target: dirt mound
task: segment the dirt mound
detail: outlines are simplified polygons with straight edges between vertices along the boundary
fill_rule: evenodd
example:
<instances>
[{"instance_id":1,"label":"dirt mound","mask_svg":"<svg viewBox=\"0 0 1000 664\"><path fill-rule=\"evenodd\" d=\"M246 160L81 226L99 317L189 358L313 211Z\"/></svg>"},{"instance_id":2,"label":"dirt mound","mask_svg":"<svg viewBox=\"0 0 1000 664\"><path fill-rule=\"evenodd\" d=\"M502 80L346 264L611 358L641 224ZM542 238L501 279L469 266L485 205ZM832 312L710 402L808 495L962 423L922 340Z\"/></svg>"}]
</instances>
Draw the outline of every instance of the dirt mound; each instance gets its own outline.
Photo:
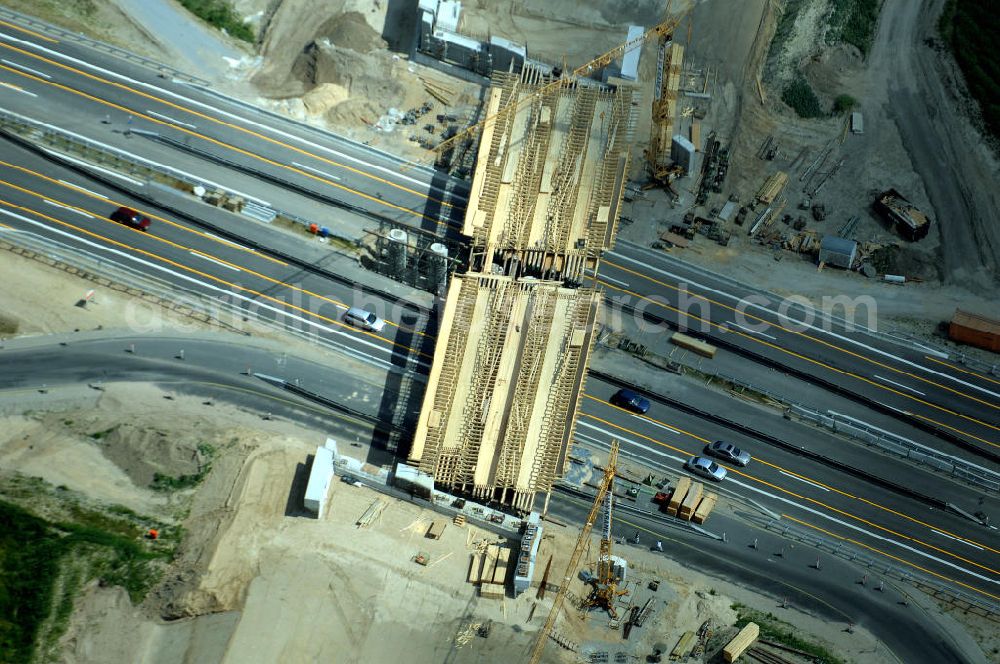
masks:
<instances>
[{"instance_id":1,"label":"dirt mound","mask_svg":"<svg viewBox=\"0 0 1000 664\"><path fill-rule=\"evenodd\" d=\"M314 41L326 40L339 47L349 49L359 53L368 53L375 50L386 48L387 44L380 36L368 23L362 14L358 12L348 12L327 20L319 29L314 36Z\"/></svg>"},{"instance_id":2,"label":"dirt mound","mask_svg":"<svg viewBox=\"0 0 1000 664\"><path fill-rule=\"evenodd\" d=\"M117 424L109 429L95 432L91 436L100 441L103 454L125 472L137 486L149 486L157 473L168 476L179 476L197 473L199 469L199 439L195 436L170 434L160 429L141 427L127 424Z\"/></svg>"}]
</instances>

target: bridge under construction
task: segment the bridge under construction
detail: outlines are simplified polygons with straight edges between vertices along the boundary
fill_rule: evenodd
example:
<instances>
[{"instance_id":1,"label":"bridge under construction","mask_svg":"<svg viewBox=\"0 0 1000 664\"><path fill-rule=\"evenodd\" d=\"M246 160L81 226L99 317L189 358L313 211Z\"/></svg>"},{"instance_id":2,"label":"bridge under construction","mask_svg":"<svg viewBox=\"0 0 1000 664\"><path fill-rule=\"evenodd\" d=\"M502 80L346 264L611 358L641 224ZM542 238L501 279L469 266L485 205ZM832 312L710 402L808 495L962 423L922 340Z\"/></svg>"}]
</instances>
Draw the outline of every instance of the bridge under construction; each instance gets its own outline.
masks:
<instances>
[{"instance_id":1,"label":"bridge under construction","mask_svg":"<svg viewBox=\"0 0 1000 664\"><path fill-rule=\"evenodd\" d=\"M477 499L499 502L519 512L532 511L538 493L548 494L554 482L564 474L602 300L600 289L582 286L586 270L596 270L602 253L613 246L628 167L633 122L631 89L554 79L528 66L520 74L497 73L487 101L488 120L484 125L463 232L471 238L470 271L452 278L445 304L432 367L408 462L434 477L435 484Z\"/></svg>"}]
</instances>

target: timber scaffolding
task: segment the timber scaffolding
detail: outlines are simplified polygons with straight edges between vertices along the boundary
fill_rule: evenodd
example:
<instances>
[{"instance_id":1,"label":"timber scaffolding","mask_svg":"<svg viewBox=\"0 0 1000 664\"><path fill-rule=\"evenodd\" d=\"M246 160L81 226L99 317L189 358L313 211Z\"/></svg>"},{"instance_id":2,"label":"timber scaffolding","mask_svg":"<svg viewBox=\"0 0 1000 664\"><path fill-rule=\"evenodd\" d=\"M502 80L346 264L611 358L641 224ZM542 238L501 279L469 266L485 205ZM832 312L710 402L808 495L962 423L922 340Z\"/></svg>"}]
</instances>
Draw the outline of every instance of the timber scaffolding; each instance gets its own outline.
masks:
<instances>
[{"instance_id":1,"label":"timber scaffolding","mask_svg":"<svg viewBox=\"0 0 1000 664\"><path fill-rule=\"evenodd\" d=\"M495 73L485 115L497 118L484 127L463 232L472 239L470 271L490 272L496 264L506 274L580 283L584 269L596 269L601 253L613 247L627 175L634 124L631 90L625 87L612 89L581 81L551 87L540 95L536 92L552 80L537 69L527 65L520 74ZM514 112L502 112L514 103Z\"/></svg>"},{"instance_id":2,"label":"timber scaffolding","mask_svg":"<svg viewBox=\"0 0 1000 664\"><path fill-rule=\"evenodd\" d=\"M560 283L503 275L467 274L453 277L441 320L445 322L437 338L435 355L408 462L435 477L435 483L481 500L496 501L522 512L532 511L537 493L549 494L554 481L563 475L592 345L602 295L593 288L566 288Z\"/></svg>"}]
</instances>

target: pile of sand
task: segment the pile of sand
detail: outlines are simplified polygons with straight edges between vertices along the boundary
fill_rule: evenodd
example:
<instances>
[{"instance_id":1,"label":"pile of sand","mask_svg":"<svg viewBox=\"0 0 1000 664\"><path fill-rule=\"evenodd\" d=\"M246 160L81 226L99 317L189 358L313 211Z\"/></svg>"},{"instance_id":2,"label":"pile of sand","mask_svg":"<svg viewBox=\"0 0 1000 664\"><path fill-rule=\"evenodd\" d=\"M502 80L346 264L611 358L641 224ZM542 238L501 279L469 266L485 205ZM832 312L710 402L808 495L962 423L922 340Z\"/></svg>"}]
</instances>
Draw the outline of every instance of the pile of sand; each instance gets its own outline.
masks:
<instances>
[{"instance_id":1,"label":"pile of sand","mask_svg":"<svg viewBox=\"0 0 1000 664\"><path fill-rule=\"evenodd\" d=\"M317 32L314 41L325 40L337 46L360 53L367 53L380 49L385 49L387 44L359 12L354 11L335 16L324 22Z\"/></svg>"}]
</instances>

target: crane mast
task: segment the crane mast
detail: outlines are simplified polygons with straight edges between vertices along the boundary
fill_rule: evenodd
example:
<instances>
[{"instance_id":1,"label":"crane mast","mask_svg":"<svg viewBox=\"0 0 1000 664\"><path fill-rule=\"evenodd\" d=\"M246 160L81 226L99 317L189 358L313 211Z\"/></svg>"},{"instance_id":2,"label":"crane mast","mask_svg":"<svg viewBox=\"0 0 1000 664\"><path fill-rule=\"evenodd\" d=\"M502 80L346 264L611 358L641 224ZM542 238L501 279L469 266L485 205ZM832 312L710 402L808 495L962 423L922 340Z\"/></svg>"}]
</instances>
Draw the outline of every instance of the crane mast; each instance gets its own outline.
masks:
<instances>
[{"instance_id":1,"label":"crane mast","mask_svg":"<svg viewBox=\"0 0 1000 664\"><path fill-rule=\"evenodd\" d=\"M529 658L529 664L538 664L552 629L564 603L569 589L570 582L575 574L601 506L605 506L601 545L601 555L603 560L607 560L610 572L607 578L612 592L611 599L621 594L616 588L611 567L611 510L612 504L611 487L616 470L619 445L618 440L612 440L608 462L589 513L568 562L560 588L542 628L538 633ZM606 551L607 557L603 558Z\"/></svg>"}]
</instances>

